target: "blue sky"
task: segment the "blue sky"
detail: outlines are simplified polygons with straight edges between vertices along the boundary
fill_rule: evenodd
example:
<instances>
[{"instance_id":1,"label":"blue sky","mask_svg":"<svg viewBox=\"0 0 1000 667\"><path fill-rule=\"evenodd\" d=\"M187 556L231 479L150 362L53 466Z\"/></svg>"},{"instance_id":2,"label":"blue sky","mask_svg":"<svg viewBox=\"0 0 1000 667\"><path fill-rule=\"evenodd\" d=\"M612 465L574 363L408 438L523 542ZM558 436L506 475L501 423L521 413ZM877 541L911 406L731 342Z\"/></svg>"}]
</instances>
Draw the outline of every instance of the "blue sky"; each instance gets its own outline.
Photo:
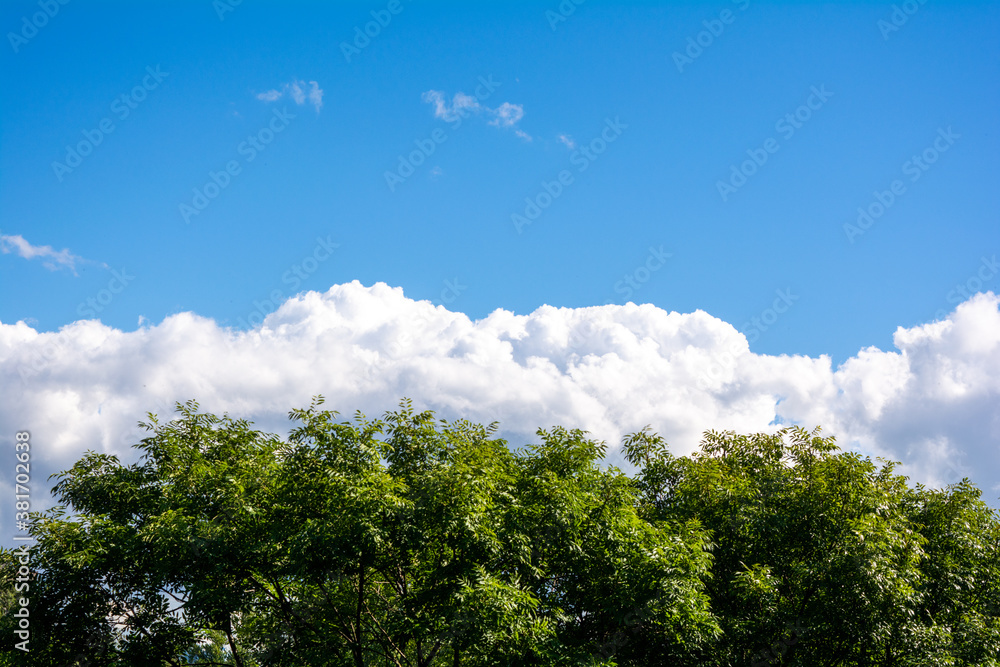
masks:
<instances>
[{"instance_id":1,"label":"blue sky","mask_svg":"<svg viewBox=\"0 0 1000 667\"><path fill-rule=\"evenodd\" d=\"M342 46L388 3L242 3L225 12L208 1L174 3L68 3L15 53L8 35L2 78L9 102L0 109L0 232L89 259L72 274L0 255L0 322L28 319L48 331L82 318L79 306L114 278L102 263L136 277L97 314L104 323L124 329L186 310L238 327L276 288L286 295L355 280L401 286L411 298L440 300L447 279L465 288L448 306L478 319L499 307L526 314L542 304L574 307L634 301L680 312L704 310L740 328L771 305L779 288L799 297L792 308L750 344L754 352L830 354L838 363L869 344L888 349L896 326L913 326L955 307L947 296L1000 247L996 120L1000 115L1000 8L991 3L925 2L898 30L888 31L893 3L582 3L565 21L549 22L559 3L402 3L387 25L347 62ZM472 94L482 76L500 83L483 105L517 104L524 110L518 126L530 141L477 115L455 129L421 98L427 90ZM187 225L177 209L232 159L243 165L228 187ZM573 183L519 235L510 219L565 168L573 173ZM383 175L437 128L448 138L392 193ZM898 178L907 187L880 219L851 244L843 228ZM628 128L581 174L560 134L585 147L615 117ZM61 183L52 165L108 117L115 128ZM779 149L724 202L717 185L771 137ZM251 164L236 150L282 107L296 115ZM324 95L320 112L290 99L264 103L256 95L298 80L317 83ZM319 235L341 245L338 252L297 285L281 276L311 252ZM959 137L915 183L901 169L949 127ZM111 102L142 83L148 66L168 73L123 120ZM672 255L628 300L624 278L646 262L651 245ZM811 89L823 86L830 94L798 129L775 123L808 102ZM40 7L32 2L7 2L0 23L12 32ZM676 59L701 32L722 26L698 55L678 68Z\"/></svg>"},{"instance_id":2,"label":"blue sky","mask_svg":"<svg viewBox=\"0 0 1000 667\"><path fill-rule=\"evenodd\" d=\"M199 400L206 410L244 416L272 431L287 429L287 413L322 393L334 409L379 414L405 396L448 417L500 422L512 445L527 443L538 427L579 427L612 444L610 463L623 435L649 424L681 455L693 452L706 429L773 430L783 425L821 426L845 448L898 461L915 481L941 485L970 475L994 505L1000 494L1000 187L1000 4L984 2L652 2L437 3L433 2L307 3L219 0L138 3L37 0L2 3L0 146L0 434L31 430L37 480L68 467L88 448L128 457L146 410L169 414L174 401ZM11 490L12 474L0 470L0 489Z\"/></svg>"}]
</instances>

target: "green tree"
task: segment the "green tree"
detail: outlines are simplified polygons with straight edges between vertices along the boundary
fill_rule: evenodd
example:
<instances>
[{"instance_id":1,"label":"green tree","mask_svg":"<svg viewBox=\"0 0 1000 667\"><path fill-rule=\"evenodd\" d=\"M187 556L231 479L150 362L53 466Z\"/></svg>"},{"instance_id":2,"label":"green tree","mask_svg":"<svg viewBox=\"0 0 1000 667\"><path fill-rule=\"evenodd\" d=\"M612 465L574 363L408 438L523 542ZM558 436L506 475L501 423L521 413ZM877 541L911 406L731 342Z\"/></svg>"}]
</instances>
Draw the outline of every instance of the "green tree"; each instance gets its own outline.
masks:
<instances>
[{"instance_id":1,"label":"green tree","mask_svg":"<svg viewBox=\"0 0 1000 667\"><path fill-rule=\"evenodd\" d=\"M62 505L33 519L30 579L32 665L111 667L158 665L471 667L700 665L963 666L1000 667L1000 521L968 480L944 489L911 488L890 464L839 451L833 440L793 427L772 435L708 432L697 454L674 458L662 438L645 430L625 438L624 455L639 470L633 477L601 466L606 448L577 429L538 430L539 442L517 451L495 436L497 426L437 420L431 412L416 413L408 402L379 419L342 420L319 400L289 415L297 424L286 440L258 432L246 421L200 413L193 402L178 406L178 418L162 424L151 414L137 464L90 452L59 477L54 492ZM10 584L0 596L2 631L12 637L18 606ZM13 551L0 553L0 575L11 584L21 565ZM28 657L3 644L0 665Z\"/></svg>"},{"instance_id":2,"label":"green tree","mask_svg":"<svg viewBox=\"0 0 1000 667\"><path fill-rule=\"evenodd\" d=\"M408 403L378 420L341 421L318 401L289 415L298 422L287 441L255 431L246 421L200 413L194 402L178 406L178 418L162 424L150 414L138 464L124 465L115 457L90 452L60 477L54 491L61 505L33 521L35 579L32 589L32 664L102 666L224 664L242 667L309 665L357 666L648 664L656 656L688 656L713 640L718 629L702 585L711 565L706 534L695 521L655 526L639 518L634 483L616 470L602 470L598 464L605 449L578 431L540 431L541 443L516 453L494 436L495 426L436 420L431 412L415 413ZM4 631L14 621L7 610Z\"/></svg>"},{"instance_id":3,"label":"green tree","mask_svg":"<svg viewBox=\"0 0 1000 667\"><path fill-rule=\"evenodd\" d=\"M838 452L834 440L797 428L787 428L774 435L707 432L700 451L690 458L671 457L663 440L646 430L629 437L624 445L627 459L642 468L635 481L641 492L640 512L647 521L700 521L712 532L714 563L707 589L723 631L720 640L696 664L709 665L840 665L846 666L997 665L1000 658L1000 611L998 596L1000 542L997 516L979 498L979 492L967 481L944 490L911 489L887 461L878 466L857 454Z\"/></svg>"}]
</instances>

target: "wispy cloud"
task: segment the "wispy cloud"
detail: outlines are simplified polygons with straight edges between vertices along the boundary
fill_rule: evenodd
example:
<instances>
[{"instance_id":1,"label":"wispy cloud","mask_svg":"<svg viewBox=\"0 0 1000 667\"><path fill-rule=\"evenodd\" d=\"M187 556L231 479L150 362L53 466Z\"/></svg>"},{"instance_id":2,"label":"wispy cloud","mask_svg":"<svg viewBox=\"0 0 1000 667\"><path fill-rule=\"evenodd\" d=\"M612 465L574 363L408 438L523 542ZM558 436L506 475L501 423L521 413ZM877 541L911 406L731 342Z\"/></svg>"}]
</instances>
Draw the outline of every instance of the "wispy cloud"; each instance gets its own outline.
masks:
<instances>
[{"instance_id":1,"label":"wispy cloud","mask_svg":"<svg viewBox=\"0 0 1000 667\"><path fill-rule=\"evenodd\" d=\"M321 108L323 103L323 90L319 88L315 82L311 82L311 88L308 94L308 98L310 102L318 112Z\"/></svg>"},{"instance_id":2,"label":"wispy cloud","mask_svg":"<svg viewBox=\"0 0 1000 667\"><path fill-rule=\"evenodd\" d=\"M574 140L569 136L565 134L561 134L557 136L558 141L564 144L567 148L571 150L575 148L576 144Z\"/></svg>"},{"instance_id":3,"label":"wispy cloud","mask_svg":"<svg viewBox=\"0 0 1000 667\"><path fill-rule=\"evenodd\" d=\"M305 94L300 86L300 82L296 81L290 85L289 91L293 99L297 105L303 105L305 102Z\"/></svg>"},{"instance_id":4,"label":"wispy cloud","mask_svg":"<svg viewBox=\"0 0 1000 667\"><path fill-rule=\"evenodd\" d=\"M430 90L422 93L422 100L426 103L434 104L434 113L435 117L447 120L451 120L451 113L448 108L447 103L441 91Z\"/></svg>"},{"instance_id":5,"label":"wispy cloud","mask_svg":"<svg viewBox=\"0 0 1000 667\"><path fill-rule=\"evenodd\" d=\"M0 235L0 251L4 254L15 253L26 260L41 259L44 267L52 271L67 269L77 276L76 264L86 262L83 258L73 254L67 248L57 251L49 245L39 246L33 245L20 235Z\"/></svg>"},{"instance_id":6,"label":"wispy cloud","mask_svg":"<svg viewBox=\"0 0 1000 667\"><path fill-rule=\"evenodd\" d=\"M525 116L523 106L506 102L495 108L491 108L481 104L476 97L458 91L452 98L450 103L442 91L430 90L422 94L423 101L433 105L435 117L449 122L453 122L472 114L483 114L490 118L488 124L499 128L512 129L516 135L526 140L530 141L532 137L515 125Z\"/></svg>"},{"instance_id":7,"label":"wispy cloud","mask_svg":"<svg viewBox=\"0 0 1000 667\"><path fill-rule=\"evenodd\" d=\"M491 125L508 128L514 126L524 116L523 106L505 102L493 111L495 118L490 123Z\"/></svg>"},{"instance_id":8,"label":"wispy cloud","mask_svg":"<svg viewBox=\"0 0 1000 667\"><path fill-rule=\"evenodd\" d=\"M307 82L300 80L296 80L284 84L278 89L272 89L256 95L257 99L268 103L277 101L288 94L297 105L302 106L308 101L318 113L322 109L324 91L319 87L317 81L309 81L307 90Z\"/></svg>"}]
</instances>

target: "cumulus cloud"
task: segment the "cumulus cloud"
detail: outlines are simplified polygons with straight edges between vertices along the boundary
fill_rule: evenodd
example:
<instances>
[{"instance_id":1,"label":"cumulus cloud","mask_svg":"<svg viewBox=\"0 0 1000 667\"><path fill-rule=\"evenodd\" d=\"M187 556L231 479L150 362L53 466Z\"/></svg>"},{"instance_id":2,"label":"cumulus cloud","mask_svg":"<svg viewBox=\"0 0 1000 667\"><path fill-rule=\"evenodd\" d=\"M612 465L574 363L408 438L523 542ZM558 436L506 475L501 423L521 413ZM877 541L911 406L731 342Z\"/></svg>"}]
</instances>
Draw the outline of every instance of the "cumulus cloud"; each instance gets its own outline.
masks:
<instances>
[{"instance_id":1,"label":"cumulus cloud","mask_svg":"<svg viewBox=\"0 0 1000 667\"><path fill-rule=\"evenodd\" d=\"M77 276L76 265L87 261L82 258L73 254L67 248L57 251L48 245L40 246L34 246L20 235L0 235L0 251L4 254L16 253L20 257L30 260L35 259L41 259L44 267L52 271L67 269Z\"/></svg>"},{"instance_id":2,"label":"cumulus cloud","mask_svg":"<svg viewBox=\"0 0 1000 667\"><path fill-rule=\"evenodd\" d=\"M291 97L295 104L302 106L308 101L318 113L322 109L324 92L319 87L317 81L308 81L308 90L306 90L307 82L300 80L293 80L292 82L283 84L279 89L273 89L256 95L257 99L268 103L280 100L287 94Z\"/></svg>"},{"instance_id":3,"label":"cumulus cloud","mask_svg":"<svg viewBox=\"0 0 1000 667\"><path fill-rule=\"evenodd\" d=\"M449 102L443 91L431 90L422 93L422 100L434 107L434 117L450 122L455 122L474 114L482 114L490 118L488 124L496 127L513 130L517 136L529 141L532 137L516 126L524 115L523 106L506 102L495 108L491 108L481 104L478 98L461 92L456 93Z\"/></svg>"},{"instance_id":4,"label":"cumulus cloud","mask_svg":"<svg viewBox=\"0 0 1000 667\"><path fill-rule=\"evenodd\" d=\"M895 332L893 352L867 348L834 370L829 357L774 356L750 353L746 338L731 325L702 311L682 314L647 305L611 305L572 309L544 306L525 316L499 309L480 321L404 295L401 289L355 282L290 298L252 331L235 331L192 313L174 314L157 325L126 332L92 321L78 321L56 332L41 333L24 323L0 324L0 380L7 393L0 405L0 429L32 431L33 461L44 474L69 467L86 449L124 454L144 435L134 425L149 410L168 416L173 402L196 398L205 410L250 418L267 431L286 433L288 410L306 405L314 394L326 395L328 406L350 415L356 408L376 417L405 396L447 418L462 416L484 422L498 420L512 446L533 442L535 428L558 424L583 428L611 445L610 463L622 464L616 452L622 436L649 424L666 438L675 454L691 454L706 429L732 429L743 432L772 431L780 424L820 425L844 447L905 462L903 471L915 480L938 485L969 475L994 503L1000 488L1000 298L991 293L974 296L941 321Z\"/></svg>"}]
</instances>

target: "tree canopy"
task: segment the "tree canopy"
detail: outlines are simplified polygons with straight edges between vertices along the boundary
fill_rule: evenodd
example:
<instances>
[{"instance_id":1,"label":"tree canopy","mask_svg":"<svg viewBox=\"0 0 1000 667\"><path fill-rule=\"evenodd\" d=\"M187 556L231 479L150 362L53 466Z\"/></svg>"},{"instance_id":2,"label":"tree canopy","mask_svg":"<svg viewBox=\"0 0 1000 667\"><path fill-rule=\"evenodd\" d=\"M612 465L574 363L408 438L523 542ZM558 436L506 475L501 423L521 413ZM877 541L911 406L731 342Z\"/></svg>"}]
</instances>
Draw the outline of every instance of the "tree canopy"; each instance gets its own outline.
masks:
<instances>
[{"instance_id":1,"label":"tree canopy","mask_svg":"<svg viewBox=\"0 0 1000 667\"><path fill-rule=\"evenodd\" d=\"M663 439L646 429L625 438L622 452L637 472L602 466L606 446L576 429L538 430L538 442L516 451L497 435L497 426L442 420L405 402L376 420L357 413L349 421L324 408L320 397L307 408L289 413L296 425L286 440L256 430L245 420L202 413L194 402L177 406L177 418L162 423L150 414L137 463L123 465L116 456L89 452L56 480L57 508L33 516L29 592L11 593L20 562L13 551L0 553L5 585L3 632L14 637L16 596L28 596L31 622L30 654L3 642L0 664L106 667L162 665L471 667L602 665L885 665L1000 666L1000 519L968 480L941 490L909 485L891 464L838 450L833 439L795 427L769 435L707 432L699 452L689 457L673 457Z\"/></svg>"}]
</instances>

